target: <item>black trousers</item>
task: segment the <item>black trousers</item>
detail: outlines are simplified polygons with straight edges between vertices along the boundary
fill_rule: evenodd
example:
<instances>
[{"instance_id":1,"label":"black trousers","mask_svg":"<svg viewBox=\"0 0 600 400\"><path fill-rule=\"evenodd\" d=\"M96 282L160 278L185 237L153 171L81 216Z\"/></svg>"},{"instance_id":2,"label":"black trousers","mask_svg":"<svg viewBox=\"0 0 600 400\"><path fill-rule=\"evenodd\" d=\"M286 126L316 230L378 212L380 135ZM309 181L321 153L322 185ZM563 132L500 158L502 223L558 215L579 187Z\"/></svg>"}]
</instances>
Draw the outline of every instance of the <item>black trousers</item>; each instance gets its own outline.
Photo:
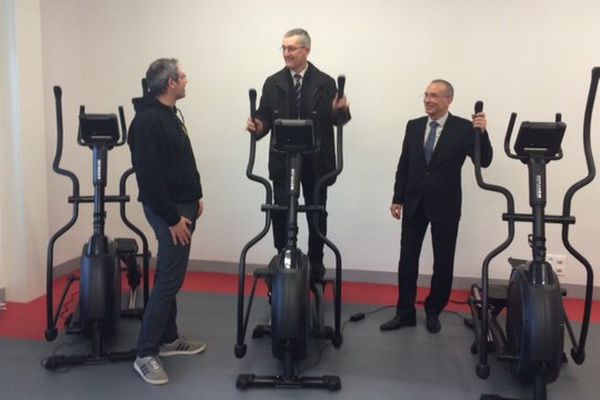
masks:
<instances>
[{"instance_id":1,"label":"black trousers","mask_svg":"<svg viewBox=\"0 0 600 400\"><path fill-rule=\"evenodd\" d=\"M311 273L324 273L323 261L323 253L324 241L318 236L313 221L313 211L306 213L309 231L308 242L308 254L311 265ZM274 246L279 253L285 247L287 240L287 212L283 211L277 211L272 213ZM316 182L317 181L303 172L301 184L305 202L306 205L318 205L326 206L327 198L327 186L323 186L318 196L318 199L313 198L313 193ZM289 201L287 189L287 185L283 182L274 181L274 200L276 204L283 205L287 205ZM327 232L327 213L318 213L318 223L321 231L325 236Z\"/></svg>"},{"instance_id":2,"label":"black trousers","mask_svg":"<svg viewBox=\"0 0 600 400\"><path fill-rule=\"evenodd\" d=\"M438 222L430 220L420 206L418 212L409 218L403 218L402 223L400 259L398 269L398 280L399 294L397 306L398 315L414 316L416 312L415 308L419 262L424 236L428 226L431 225L432 244L434 261L430 292L425 301L425 310L428 315L439 315L447 304L451 293L455 252L459 220Z\"/></svg>"}]
</instances>

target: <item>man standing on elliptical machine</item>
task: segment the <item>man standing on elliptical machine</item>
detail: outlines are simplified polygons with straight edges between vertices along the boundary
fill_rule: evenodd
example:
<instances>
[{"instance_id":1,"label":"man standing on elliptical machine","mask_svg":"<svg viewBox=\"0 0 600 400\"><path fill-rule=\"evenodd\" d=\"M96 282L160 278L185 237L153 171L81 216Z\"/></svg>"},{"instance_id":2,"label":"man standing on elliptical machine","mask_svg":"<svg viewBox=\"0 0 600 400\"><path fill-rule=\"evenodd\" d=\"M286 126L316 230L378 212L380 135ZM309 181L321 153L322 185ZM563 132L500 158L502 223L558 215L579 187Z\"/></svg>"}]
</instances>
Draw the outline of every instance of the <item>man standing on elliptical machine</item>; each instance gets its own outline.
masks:
<instances>
[{"instance_id":1,"label":"man standing on elliptical machine","mask_svg":"<svg viewBox=\"0 0 600 400\"><path fill-rule=\"evenodd\" d=\"M349 107L345 96L338 100L335 80L319 70L307 60L311 47L311 39L307 31L297 28L285 33L281 46L285 67L265 80L256 119L249 118L247 122L247 130L261 139L271 130L275 119L308 119L316 111L315 132L320 142L320 149L318 153L304 155L302 162L302 189L306 205L326 205L327 197L327 186L333 184L334 180L325 183L317 199L313 198L314 186L320 178L335 169L334 141L333 128L339 121L344 124L350 120ZM286 205L285 154L269 151L269 176L273 183L275 204ZM320 280L324 277L323 252L324 242L319 237L313 224L310 213L307 213L309 232L309 246L308 253L310 265L311 280ZM279 253L286 245L286 212L272 212L274 245ZM322 233L326 234L326 213L319 213L319 228Z\"/></svg>"},{"instance_id":2,"label":"man standing on elliptical machine","mask_svg":"<svg viewBox=\"0 0 600 400\"><path fill-rule=\"evenodd\" d=\"M455 249L461 210L462 191L461 186L461 170L467 155L473 160L475 134L481 134L481 166L486 167L491 164L493 152L486 128L487 123L484 112L474 115L471 121L450 114L449 109L454 93L452 85L445 80L435 79L426 87L423 100L427 116L412 120L407 123L402 151L396 171L393 200L390 209L393 219L402 219L401 246L398 274L399 294L395 318L379 326L382 331L396 330L403 327L416 325L416 304L418 265L424 236L429 225L431 229L434 264L430 292L425 301L426 327L429 332L436 333L441 329L439 318L449 299L452 286Z\"/></svg>"},{"instance_id":3,"label":"man standing on elliptical machine","mask_svg":"<svg viewBox=\"0 0 600 400\"><path fill-rule=\"evenodd\" d=\"M130 126L128 140L139 189L138 200L142 202L145 215L155 233L158 243L157 265L154 286L145 309L137 346L137 356L133 367L147 383L158 385L168 383L168 377L162 366L159 356L163 357L183 354L192 355L204 351L206 343L188 340L179 335L176 320L177 309L176 296L183 283L188 263L192 236L196 223L203 211L202 190L200 178L187 130L180 112L175 103L186 95L187 77L179 62L175 59L160 58L151 64L145 74L149 92L142 97L133 100L136 114Z\"/></svg>"}]
</instances>

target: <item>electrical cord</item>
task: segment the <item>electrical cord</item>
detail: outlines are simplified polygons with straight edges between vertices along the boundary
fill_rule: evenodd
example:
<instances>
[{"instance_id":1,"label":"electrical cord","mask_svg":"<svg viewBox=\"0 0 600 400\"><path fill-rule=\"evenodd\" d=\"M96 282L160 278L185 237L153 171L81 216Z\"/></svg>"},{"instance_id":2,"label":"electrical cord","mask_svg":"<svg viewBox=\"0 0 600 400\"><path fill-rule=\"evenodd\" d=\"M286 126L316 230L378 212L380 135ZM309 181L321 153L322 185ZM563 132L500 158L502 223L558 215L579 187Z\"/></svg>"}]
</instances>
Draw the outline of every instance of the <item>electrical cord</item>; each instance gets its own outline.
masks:
<instances>
[{"instance_id":1,"label":"electrical cord","mask_svg":"<svg viewBox=\"0 0 600 400\"><path fill-rule=\"evenodd\" d=\"M354 313L342 323L341 334L343 335L345 329L348 322L358 322L364 320L368 316L378 313L386 309L395 308L397 305L385 305L372 310L371 311ZM332 343L328 343L320 349L315 360L299 368L298 374L301 374L310 369L317 366L321 363L323 356L326 350L332 347ZM453 314L462 319L464 324L469 320L459 312L447 310L443 310L442 312ZM459 301L450 299L449 303L460 305L468 304L468 301ZM424 301L417 301L417 304L424 305Z\"/></svg>"},{"instance_id":2,"label":"electrical cord","mask_svg":"<svg viewBox=\"0 0 600 400\"><path fill-rule=\"evenodd\" d=\"M353 314L347 319L342 323L341 329L341 333L342 337L348 322L357 322L363 320L367 315L371 315L379 312L385 309L396 307L393 305L385 305L374 310L366 312L361 312ZM298 374L302 374L309 369L317 366L321 363L323 355L327 349L331 348L333 344L329 343L321 348L317 356L316 360L313 361L300 368L299 369Z\"/></svg>"},{"instance_id":3,"label":"electrical cord","mask_svg":"<svg viewBox=\"0 0 600 400\"><path fill-rule=\"evenodd\" d=\"M391 308L395 308L395 305L385 305L387 306L380 307L368 312L362 312L356 313L351 315L348 321L355 322L361 321L366 318L366 316L374 314L379 312L385 309ZM455 311L447 310L443 310L443 312L454 314L460 318L466 323L469 319L460 313ZM461 301L449 299L449 303L459 305L464 305L468 304L468 300ZM424 301L420 300L421 301L417 301L417 304L424 305Z\"/></svg>"},{"instance_id":4,"label":"electrical cord","mask_svg":"<svg viewBox=\"0 0 600 400\"><path fill-rule=\"evenodd\" d=\"M75 345L83 339L78 335L69 342L64 342L55 347L52 353L51 357L55 357L60 349L64 347L71 347ZM69 372L73 368L67 367L63 367L61 368L56 368L46 369L51 372L56 373L65 373ZM46 359L40 360L40 365L45 368L44 361L45 363Z\"/></svg>"},{"instance_id":5,"label":"electrical cord","mask_svg":"<svg viewBox=\"0 0 600 400\"><path fill-rule=\"evenodd\" d=\"M298 369L298 375L302 375L303 373L311 368L318 366L321 362L325 351L333 346L331 342L322 347L319 351L316 360L312 361ZM349 318L342 323L341 329L341 333L340 333L343 337L343 333L347 324L350 320Z\"/></svg>"},{"instance_id":6,"label":"electrical cord","mask_svg":"<svg viewBox=\"0 0 600 400\"><path fill-rule=\"evenodd\" d=\"M349 321L353 322L357 322L362 320L366 318L366 316L375 314L386 309L395 307L395 305L386 305L377 308L371 311L365 312L361 312L353 314L350 316Z\"/></svg>"}]
</instances>

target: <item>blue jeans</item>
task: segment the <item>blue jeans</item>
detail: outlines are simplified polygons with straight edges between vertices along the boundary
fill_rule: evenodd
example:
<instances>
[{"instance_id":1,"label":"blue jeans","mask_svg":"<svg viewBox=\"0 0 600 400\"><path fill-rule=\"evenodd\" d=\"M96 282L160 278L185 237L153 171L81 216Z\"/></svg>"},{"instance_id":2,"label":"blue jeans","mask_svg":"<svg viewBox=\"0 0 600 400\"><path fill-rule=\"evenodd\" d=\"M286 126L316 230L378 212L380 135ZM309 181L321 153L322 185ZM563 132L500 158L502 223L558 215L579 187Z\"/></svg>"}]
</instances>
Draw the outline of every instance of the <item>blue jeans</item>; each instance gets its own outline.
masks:
<instances>
[{"instance_id":1,"label":"blue jeans","mask_svg":"<svg viewBox=\"0 0 600 400\"><path fill-rule=\"evenodd\" d=\"M138 338L137 357L157 356L160 344L171 342L178 338L178 331L176 321L177 310L176 297L183 283L188 264L191 244L186 246L174 244L171 235L169 227L164 219L156 214L150 207L144 205L143 209L147 219L154 231L158 244L157 263L153 289L150 295L145 309L140 333ZM180 215L185 217L192 221L191 231L194 231L198 210L198 202L177 205Z\"/></svg>"}]
</instances>

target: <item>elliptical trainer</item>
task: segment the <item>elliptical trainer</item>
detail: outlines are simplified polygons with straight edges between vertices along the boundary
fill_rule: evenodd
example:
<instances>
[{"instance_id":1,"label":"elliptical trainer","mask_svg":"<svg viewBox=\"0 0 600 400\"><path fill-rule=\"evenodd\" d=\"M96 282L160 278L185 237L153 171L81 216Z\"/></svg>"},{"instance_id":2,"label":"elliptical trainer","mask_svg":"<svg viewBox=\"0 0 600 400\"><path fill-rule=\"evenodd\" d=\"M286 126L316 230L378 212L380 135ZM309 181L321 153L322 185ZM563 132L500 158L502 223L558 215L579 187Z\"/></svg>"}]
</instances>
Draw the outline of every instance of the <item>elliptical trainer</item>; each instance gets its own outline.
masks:
<instances>
[{"instance_id":1,"label":"elliptical trainer","mask_svg":"<svg viewBox=\"0 0 600 400\"><path fill-rule=\"evenodd\" d=\"M284 387L340 389L341 383L339 377L330 375L315 377L298 376L298 363L307 356L309 338L329 339L337 349L342 345L341 320L341 274L342 270L341 255L336 246L319 230L318 215L326 212L323 206L298 205L302 159L302 155L318 151L319 147L318 138L315 134L312 120L287 120L277 119L274 124L273 150L286 154L286 169L288 189L288 204L284 206L273 204L273 191L270 183L266 178L253 174L256 149L256 137L250 134L250 153L246 173L248 178L263 185L266 193L266 202L261 208L265 213L265 224L261 232L245 245L240 256L237 319L237 339L234 349L235 357L243 358L247 350L245 339L251 309L258 281L262 277L270 289L271 325L258 325L253 333L253 338L271 335L273 357L282 361L282 374L273 376L259 376L252 374L240 374L235 385L241 389L252 387ZM309 282L310 268L308 258L297 246L297 212L313 212L312 219L319 235L335 255L336 265L333 285L334 305L334 328L324 326L322 305L325 282ZM287 211L287 243L285 248L271 260L267 267L254 271L254 279L247 306L244 307L245 292L246 258L248 251L269 232L271 221L271 211ZM324 183L340 174L343 168L343 127L341 122L336 125L336 169L316 182L313 195L316 200ZM256 90L250 89L250 110L252 119L256 117ZM338 98L344 97L345 76L338 76Z\"/></svg>"},{"instance_id":2,"label":"elliptical trainer","mask_svg":"<svg viewBox=\"0 0 600 400\"><path fill-rule=\"evenodd\" d=\"M507 200L507 211L501 218L508 223L508 236L504 242L488 254L483 262L481 286L472 285L469 303L472 313L475 342L471 350L480 356L475 373L484 380L490 373L487 357L488 353L495 352L500 360L510 361L513 375L534 382L533 400L543 400L547 399L546 384L556 381L566 357L563 352L565 326L572 343L571 356L577 365L585 361L585 347L590 320L593 284L593 271L591 265L569 242L569 226L575 223L575 217L571 215L571 201L574 194L593 180L595 176L595 167L591 150L590 129L593 109L600 73L600 66L592 69L592 76L584 118L583 141L588 174L569 188L564 196L562 215L546 215L546 163L562 158L561 143L566 127L558 113L554 122L522 122L514 145L515 153L510 150L511 137L517 114L512 112L504 143L505 153L511 158L520 160L529 167L529 198L532 214L515 213L513 196L509 190L501 186L488 184L482 179L478 134L475 146L475 171L478 184L482 189L501 193ZM561 287L557 276L546 259L545 223L562 224L562 241L569 253L582 264L586 271L586 288L582 324L578 341L564 310L562 298L567 293ZM527 238L532 251L533 261L509 259L512 269L508 285L489 285L489 262L510 245L514 239L515 222L532 222L532 234ZM496 317L506 308L506 325L504 330ZM503 399L499 395L483 394L481 400Z\"/></svg>"},{"instance_id":3,"label":"elliptical trainer","mask_svg":"<svg viewBox=\"0 0 600 400\"><path fill-rule=\"evenodd\" d=\"M124 172L120 180L118 196L106 196L108 150L126 143L126 128L123 108L119 107L119 123L115 114L87 114L84 106L80 106L77 143L93 150L93 174L94 196L80 196L78 177L74 173L59 166L61 160L63 143L62 90L59 86L54 86L57 124L57 142L53 168L56 173L68 177L72 184L72 194L67 201L73 205L72 216L69 222L57 231L50 239L47 251L47 328L44 335L48 341L54 340L58 335L57 325L70 289L75 281L79 281L79 301L78 310L69 316L65 324L67 334L78 334L91 341L91 352L79 355L53 355L43 360L42 365L49 370L64 366L99 363L135 359L135 350L116 352L105 351L104 342L116 334L118 322L121 317L141 318L144 309L137 307L137 294L141 282L143 289L143 307L147 303L149 283L148 274L149 256L148 243L144 233L126 218L125 206L130 199L126 192L127 179L134 173L133 167ZM54 263L54 248L56 241L77 222L80 203L94 203L93 234L82 250L79 276L70 275L55 312L53 303ZM139 237L142 243L141 254L135 239L118 238L113 241L106 236L104 230L106 214L105 206L107 202L119 203L121 220ZM121 270L126 270L127 280L131 290L131 296L127 309L121 309ZM143 268L138 267L136 259L141 256ZM122 134L118 131L120 122Z\"/></svg>"}]
</instances>

